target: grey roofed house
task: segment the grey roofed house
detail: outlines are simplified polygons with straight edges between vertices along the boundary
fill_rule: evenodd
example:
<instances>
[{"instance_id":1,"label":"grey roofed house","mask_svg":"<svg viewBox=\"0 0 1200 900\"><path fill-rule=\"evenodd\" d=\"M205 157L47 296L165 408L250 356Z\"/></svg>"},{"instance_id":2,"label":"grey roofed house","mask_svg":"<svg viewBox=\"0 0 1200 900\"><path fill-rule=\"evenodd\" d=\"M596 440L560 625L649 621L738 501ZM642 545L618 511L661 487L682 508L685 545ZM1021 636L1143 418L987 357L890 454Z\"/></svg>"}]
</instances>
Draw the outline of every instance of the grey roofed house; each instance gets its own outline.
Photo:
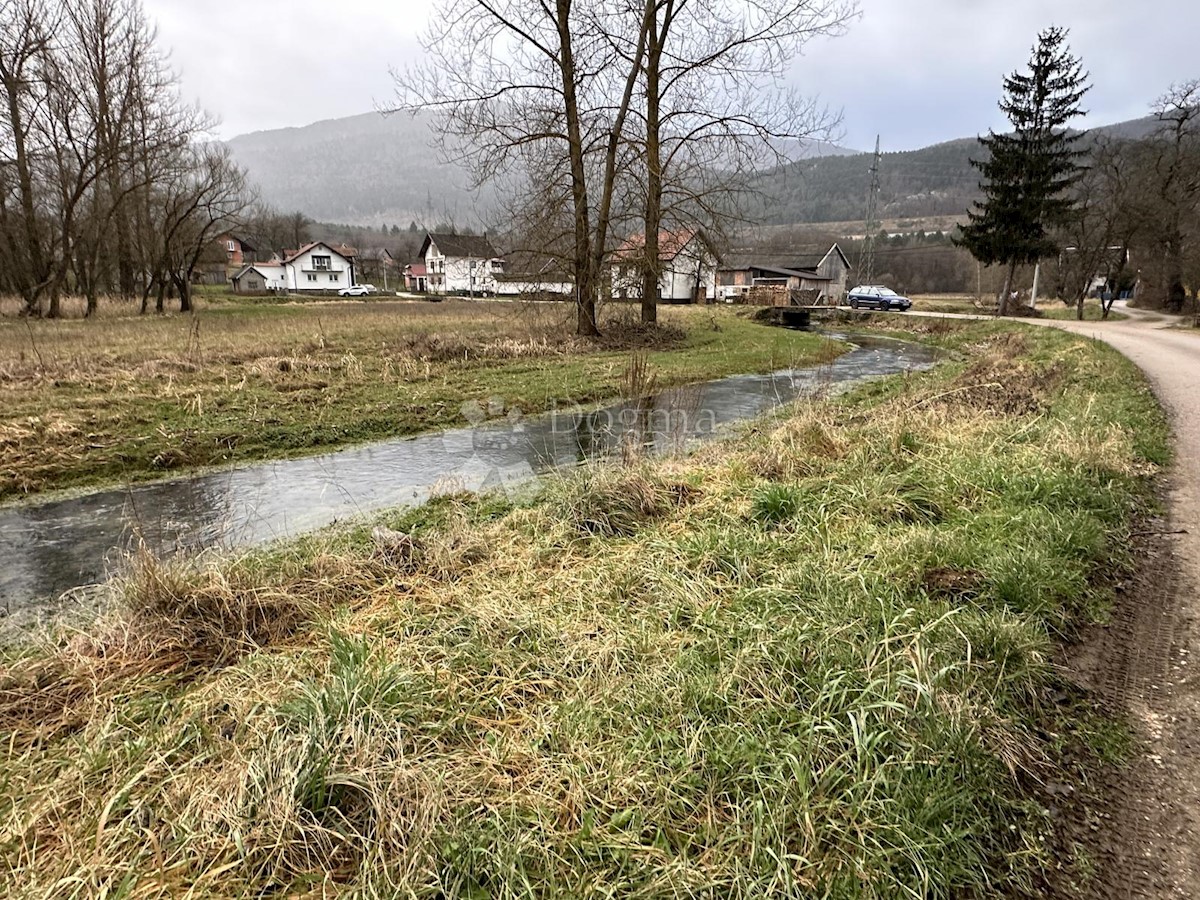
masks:
<instances>
[{"instance_id":1,"label":"grey roofed house","mask_svg":"<svg viewBox=\"0 0 1200 900\"><path fill-rule=\"evenodd\" d=\"M436 233L428 233L423 243L419 256L425 258L431 244L435 245L442 255L448 258L464 258L487 259L497 258L499 255L487 237L483 236Z\"/></svg>"},{"instance_id":2,"label":"grey roofed house","mask_svg":"<svg viewBox=\"0 0 1200 900\"><path fill-rule=\"evenodd\" d=\"M505 272L504 260L485 236L428 233L421 247L420 256L427 269L428 291L434 294L460 293L473 295L477 293L489 294L495 291L495 276Z\"/></svg>"},{"instance_id":3,"label":"grey roofed house","mask_svg":"<svg viewBox=\"0 0 1200 900\"><path fill-rule=\"evenodd\" d=\"M793 258L793 268L800 270L820 271L822 266L828 263L840 262L841 266L848 270L852 267L850 262L838 244L834 243L831 248L823 253L819 252L808 255L802 255L799 260Z\"/></svg>"}]
</instances>

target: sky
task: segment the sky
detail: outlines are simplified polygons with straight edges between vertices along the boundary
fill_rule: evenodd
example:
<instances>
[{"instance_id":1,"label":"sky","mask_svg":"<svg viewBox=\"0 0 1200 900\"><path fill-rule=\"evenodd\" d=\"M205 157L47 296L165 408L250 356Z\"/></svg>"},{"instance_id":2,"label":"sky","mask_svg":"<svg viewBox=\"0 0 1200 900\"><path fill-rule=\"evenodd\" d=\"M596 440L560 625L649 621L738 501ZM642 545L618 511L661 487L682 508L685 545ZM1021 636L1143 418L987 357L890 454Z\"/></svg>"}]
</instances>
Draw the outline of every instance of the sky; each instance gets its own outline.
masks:
<instances>
[{"instance_id":1,"label":"sky","mask_svg":"<svg viewBox=\"0 0 1200 900\"><path fill-rule=\"evenodd\" d=\"M1194 55L1196 35L1200 33L1200 4L1193 0L1156 0L1142 5L1123 0L860 0L861 14L843 37L813 39L791 68L789 81L842 115L839 144L856 149L872 149L878 133L885 151L904 150L1005 128L998 106L1003 75L1025 66L1039 30L1051 24L1070 28L1070 46L1092 75L1084 126L1102 125L1147 115L1150 103L1173 83L1200 76L1200 58ZM250 0L224 9L237 9L243 28L194 0L143 0L181 79L184 95L222 120L217 134L226 139L246 132L292 126L367 112L387 104L392 96L391 70L421 61L420 40L434 0Z\"/></svg>"}]
</instances>

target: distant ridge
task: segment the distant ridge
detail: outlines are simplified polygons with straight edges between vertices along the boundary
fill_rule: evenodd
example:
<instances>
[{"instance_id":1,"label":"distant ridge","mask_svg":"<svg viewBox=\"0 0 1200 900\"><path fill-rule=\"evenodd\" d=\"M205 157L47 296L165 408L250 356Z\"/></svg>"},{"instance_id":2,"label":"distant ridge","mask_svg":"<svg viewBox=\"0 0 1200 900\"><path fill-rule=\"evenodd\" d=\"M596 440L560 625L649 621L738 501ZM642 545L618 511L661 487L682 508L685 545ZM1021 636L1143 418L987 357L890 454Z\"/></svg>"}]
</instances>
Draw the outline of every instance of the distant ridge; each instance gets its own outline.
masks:
<instances>
[{"instance_id":1,"label":"distant ridge","mask_svg":"<svg viewBox=\"0 0 1200 900\"><path fill-rule=\"evenodd\" d=\"M385 225L454 225L460 228L480 228L496 224L498 199L493 189L469 190L469 176L459 167L438 161L428 115L366 113L361 115L241 135L227 142L236 160L246 168L265 201L285 211L298 210L318 221L377 227ZM756 179L755 185L764 198L751 215L768 225L853 221L865 215L871 155L818 142L797 161ZM962 138L915 150L883 155L881 213L886 219L962 215L978 197L978 176L968 162L980 149L975 138ZM1099 128L1095 132L1128 138L1143 137L1154 128L1154 120L1146 117Z\"/></svg>"},{"instance_id":2,"label":"distant ridge","mask_svg":"<svg viewBox=\"0 0 1200 900\"><path fill-rule=\"evenodd\" d=\"M458 167L439 162L427 116L366 114L328 120L305 126L260 131L235 137L227 142L235 160L247 169L263 200L283 210L298 210L319 221L372 226L417 223L446 223L466 227L476 225L493 204L493 193L468 191L469 176Z\"/></svg>"}]
</instances>

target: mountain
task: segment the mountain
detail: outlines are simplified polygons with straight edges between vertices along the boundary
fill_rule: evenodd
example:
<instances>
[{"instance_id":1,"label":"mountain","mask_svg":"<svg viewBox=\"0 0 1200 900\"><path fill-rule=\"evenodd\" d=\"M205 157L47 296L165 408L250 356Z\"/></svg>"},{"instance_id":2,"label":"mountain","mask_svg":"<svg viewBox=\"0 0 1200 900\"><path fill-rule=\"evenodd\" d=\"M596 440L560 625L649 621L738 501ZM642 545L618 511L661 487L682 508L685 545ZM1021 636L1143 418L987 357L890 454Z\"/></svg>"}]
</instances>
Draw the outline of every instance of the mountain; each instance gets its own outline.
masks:
<instances>
[{"instance_id":1,"label":"mountain","mask_svg":"<svg viewBox=\"0 0 1200 900\"><path fill-rule=\"evenodd\" d=\"M871 181L872 153L803 159L759 178L754 186L763 198L751 215L766 225L860 221L865 218ZM978 187L979 173L970 166L970 158L979 156L981 149L976 138L963 138L916 150L883 154L880 170L879 216L881 220L912 219L963 215L982 196ZM1158 123L1150 116L1093 129L1089 134L1136 140L1150 135Z\"/></svg>"},{"instance_id":2,"label":"mountain","mask_svg":"<svg viewBox=\"0 0 1200 900\"><path fill-rule=\"evenodd\" d=\"M227 142L236 160L246 169L265 201L284 211L298 210L319 221L367 226L448 223L464 228L490 225L498 204L495 190L470 191L468 175L458 166L440 161L433 145L432 117L370 113L311 125L242 135ZM854 221L865 217L873 156L821 142L795 155L800 159L756 179L755 186L762 198L750 216L767 225ZM963 138L916 150L884 154L881 167L880 218L885 219L961 216L979 198L978 175L968 162L980 149L976 138ZM1139 119L1100 128L1095 131L1126 139L1145 136L1154 127L1153 119Z\"/></svg>"},{"instance_id":3,"label":"mountain","mask_svg":"<svg viewBox=\"0 0 1200 900\"><path fill-rule=\"evenodd\" d=\"M284 211L298 210L317 220L362 225L451 222L464 227L478 224L477 210L488 210L494 204L492 191L476 193L468 189L469 177L461 168L439 161L428 116L366 114L324 121L304 127L262 131L235 137L227 142L235 160L246 169L264 201Z\"/></svg>"}]
</instances>

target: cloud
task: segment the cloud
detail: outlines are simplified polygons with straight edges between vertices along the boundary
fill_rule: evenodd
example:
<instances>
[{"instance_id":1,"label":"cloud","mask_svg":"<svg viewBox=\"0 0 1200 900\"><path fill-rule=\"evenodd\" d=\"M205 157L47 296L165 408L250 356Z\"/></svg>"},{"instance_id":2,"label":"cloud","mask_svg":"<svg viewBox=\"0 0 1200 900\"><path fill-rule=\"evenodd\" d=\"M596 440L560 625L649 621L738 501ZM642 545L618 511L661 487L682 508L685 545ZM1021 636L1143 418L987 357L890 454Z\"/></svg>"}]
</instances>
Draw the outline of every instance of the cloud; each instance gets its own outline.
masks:
<instances>
[{"instance_id":1,"label":"cloud","mask_svg":"<svg viewBox=\"0 0 1200 900\"><path fill-rule=\"evenodd\" d=\"M1088 124L1101 124L1144 115L1150 102L1173 82L1196 76L1188 37L1200 31L1200 5L1191 0L1158 0L1152 11L1120 0L1055 0L1049 14L1045 0L862 0L862 17L844 38L815 40L792 68L792 79L805 90L844 110L845 144L870 149L878 132L887 150L907 149L1005 127L998 105L1003 75L1024 66L1039 30L1053 23L1071 28L1071 46L1092 74L1093 89L1087 100ZM420 58L419 40L434 0L344 0L336 4L311 0L255 0L252 13L225 20L194 0L145 0L147 11L160 25L160 35L181 75L184 94L223 119L222 136L361 113L392 97L391 67L402 67Z\"/></svg>"}]
</instances>

